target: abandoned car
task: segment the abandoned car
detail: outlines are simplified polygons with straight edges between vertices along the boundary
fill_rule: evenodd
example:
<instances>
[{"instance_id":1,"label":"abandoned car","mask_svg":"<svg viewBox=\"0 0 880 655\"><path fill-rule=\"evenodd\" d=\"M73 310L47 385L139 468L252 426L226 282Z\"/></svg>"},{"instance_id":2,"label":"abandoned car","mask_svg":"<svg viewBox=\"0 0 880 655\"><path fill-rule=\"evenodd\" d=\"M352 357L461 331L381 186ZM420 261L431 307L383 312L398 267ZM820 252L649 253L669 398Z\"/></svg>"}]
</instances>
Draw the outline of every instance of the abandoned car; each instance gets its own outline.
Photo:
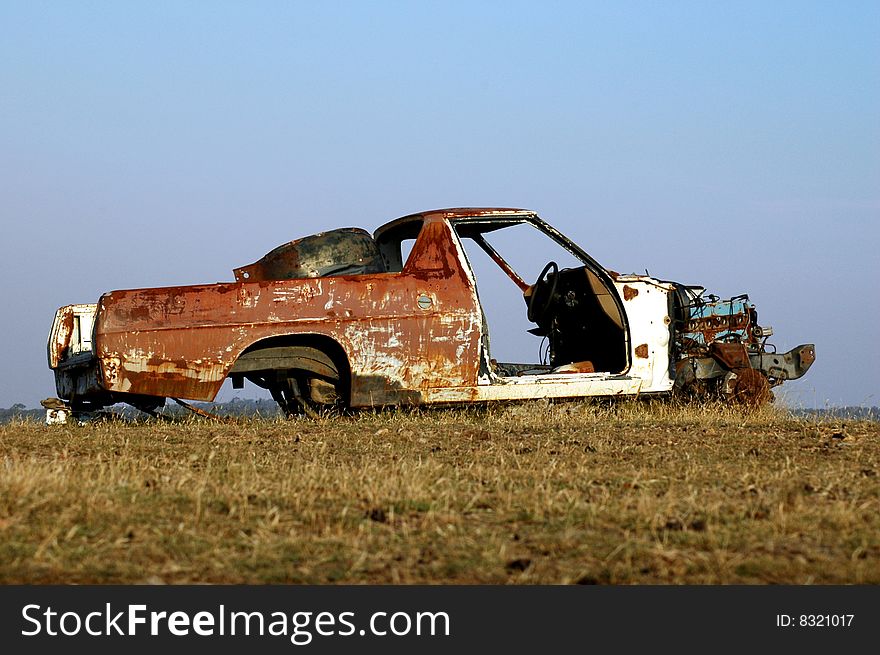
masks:
<instances>
[{"instance_id":1,"label":"abandoned car","mask_svg":"<svg viewBox=\"0 0 880 655\"><path fill-rule=\"evenodd\" d=\"M255 263L234 270L235 282L108 292L95 304L71 304L58 310L48 339L48 356L59 398L49 412L84 413L123 401L151 414L169 398L212 402L227 377L237 389L247 381L268 390L287 415L311 413L317 409L656 394L716 395L754 406L770 400L772 387L804 375L816 358L813 344L804 344L780 354L766 341L773 331L758 324L756 308L745 295L722 301L702 289L643 275L622 275L604 268L578 246L529 210L502 208L461 208L430 211L399 218L370 233L358 228L344 228L310 236L280 246ZM539 361L497 361L490 337L510 329L509 314L526 316L530 333L546 344ZM486 291L472 264L477 254L492 264L518 302L499 325L489 325L480 293ZM526 273L514 258L526 258L540 274ZM554 259L539 259L537 243L549 246Z\"/></svg>"}]
</instances>

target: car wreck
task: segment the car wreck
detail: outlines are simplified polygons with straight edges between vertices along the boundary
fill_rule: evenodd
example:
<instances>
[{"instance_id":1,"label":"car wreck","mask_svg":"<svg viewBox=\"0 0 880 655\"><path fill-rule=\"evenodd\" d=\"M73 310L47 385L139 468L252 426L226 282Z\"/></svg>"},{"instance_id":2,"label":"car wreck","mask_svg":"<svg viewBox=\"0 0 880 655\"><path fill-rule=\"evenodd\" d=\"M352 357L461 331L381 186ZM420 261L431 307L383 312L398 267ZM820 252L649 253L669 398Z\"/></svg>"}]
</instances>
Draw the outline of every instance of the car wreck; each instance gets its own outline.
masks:
<instances>
[{"instance_id":1,"label":"car wreck","mask_svg":"<svg viewBox=\"0 0 880 655\"><path fill-rule=\"evenodd\" d=\"M309 236L277 247L255 263L234 269L235 282L108 292L94 304L73 304L58 309L48 338L48 358L59 398L47 410L59 416L90 412L122 401L152 414L168 400L213 401L227 377L237 389L247 381L269 391L285 413L295 415L324 409L670 394L704 397L714 395L751 406L769 401L773 387L804 375L815 359L815 346L806 343L780 354L767 342L773 330L759 325L755 307L746 295L724 300L706 294L704 289L643 275L621 275L602 266L576 244L529 210L504 208L462 208L427 211L390 221L371 234L360 228L346 228ZM535 327L528 331L547 342L544 361L499 362L492 356L491 331L479 296L480 282L469 261L475 249L488 257L510 282L510 292L522 297L521 309ZM527 231L526 239L544 240L561 255L535 264L543 270L532 279L512 264L510 254L496 247L496 236L514 228ZM519 250L530 251L531 242L519 241Z\"/></svg>"}]
</instances>

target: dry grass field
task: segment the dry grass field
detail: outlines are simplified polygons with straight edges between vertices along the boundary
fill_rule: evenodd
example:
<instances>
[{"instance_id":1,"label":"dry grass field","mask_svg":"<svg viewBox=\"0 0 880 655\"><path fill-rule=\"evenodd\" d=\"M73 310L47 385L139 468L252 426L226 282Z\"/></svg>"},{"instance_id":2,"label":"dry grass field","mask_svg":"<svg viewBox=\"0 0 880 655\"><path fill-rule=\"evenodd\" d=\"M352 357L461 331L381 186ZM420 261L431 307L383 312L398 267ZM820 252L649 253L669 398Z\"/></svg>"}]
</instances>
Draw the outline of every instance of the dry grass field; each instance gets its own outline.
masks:
<instances>
[{"instance_id":1,"label":"dry grass field","mask_svg":"<svg viewBox=\"0 0 880 655\"><path fill-rule=\"evenodd\" d=\"M635 402L609 405L535 403L479 410L365 413L351 417L291 421L248 419L219 423L196 419L172 423L115 421L57 428L26 421L0 427L0 583L428 583L557 584L880 583L880 422L798 419L772 407L751 415L718 407L684 408L662 403Z\"/></svg>"}]
</instances>

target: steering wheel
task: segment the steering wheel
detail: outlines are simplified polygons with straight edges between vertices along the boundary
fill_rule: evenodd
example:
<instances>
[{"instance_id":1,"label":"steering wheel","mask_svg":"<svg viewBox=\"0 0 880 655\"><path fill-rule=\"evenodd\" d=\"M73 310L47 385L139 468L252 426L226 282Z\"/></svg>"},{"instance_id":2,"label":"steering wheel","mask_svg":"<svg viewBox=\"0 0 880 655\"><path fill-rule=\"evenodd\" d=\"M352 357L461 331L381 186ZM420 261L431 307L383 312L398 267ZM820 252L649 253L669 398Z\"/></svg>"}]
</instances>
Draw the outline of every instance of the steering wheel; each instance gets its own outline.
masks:
<instances>
[{"instance_id":1,"label":"steering wheel","mask_svg":"<svg viewBox=\"0 0 880 655\"><path fill-rule=\"evenodd\" d=\"M549 309L554 296L558 280L558 266L554 261L550 261L542 270L536 282L532 287L532 291L528 303L527 317L530 322L539 323L539 320L543 318ZM544 297L539 300L539 297L544 295L544 289L549 289ZM552 273L548 274L552 268Z\"/></svg>"}]
</instances>

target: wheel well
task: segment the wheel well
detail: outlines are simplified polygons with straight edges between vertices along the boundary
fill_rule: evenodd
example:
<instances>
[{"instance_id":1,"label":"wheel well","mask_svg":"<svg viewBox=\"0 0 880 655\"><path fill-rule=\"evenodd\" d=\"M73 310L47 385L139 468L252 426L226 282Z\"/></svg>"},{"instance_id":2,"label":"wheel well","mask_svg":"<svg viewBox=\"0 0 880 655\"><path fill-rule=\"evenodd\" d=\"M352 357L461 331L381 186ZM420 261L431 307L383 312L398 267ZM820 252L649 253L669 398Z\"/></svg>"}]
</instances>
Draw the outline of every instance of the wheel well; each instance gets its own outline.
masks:
<instances>
[{"instance_id":1,"label":"wheel well","mask_svg":"<svg viewBox=\"0 0 880 655\"><path fill-rule=\"evenodd\" d=\"M309 371L318 377L329 379L336 378L347 397L350 389L350 366L348 358L342 346L335 340L327 336L311 334L298 334L296 335L284 335L262 339L248 346L240 355L229 372L228 376L243 375L260 370L299 368Z\"/></svg>"}]
</instances>

